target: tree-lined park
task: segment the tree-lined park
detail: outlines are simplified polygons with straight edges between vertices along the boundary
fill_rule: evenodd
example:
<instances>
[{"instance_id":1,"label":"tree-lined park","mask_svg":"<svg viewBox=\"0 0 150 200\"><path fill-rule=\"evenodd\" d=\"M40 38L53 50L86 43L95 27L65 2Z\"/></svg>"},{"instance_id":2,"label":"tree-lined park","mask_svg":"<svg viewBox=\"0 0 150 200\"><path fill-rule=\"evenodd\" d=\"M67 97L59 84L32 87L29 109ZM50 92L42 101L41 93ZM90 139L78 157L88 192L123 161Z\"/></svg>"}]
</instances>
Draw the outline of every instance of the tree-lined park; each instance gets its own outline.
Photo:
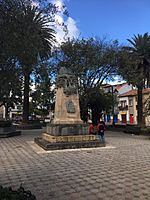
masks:
<instances>
[{"instance_id":1,"label":"tree-lined park","mask_svg":"<svg viewBox=\"0 0 150 200\"><path fill-rule=\"evenodd\" d=\"M100 89L103 83L108 80L113 80L115 76L122 76L124 80L136 87L138 91L138 124L142 127L144 122L143 117L142 89L150 87L150 37L149 33L139 34L127 39L129 46L120 44L116 38L111 40L106 37L100 38L98 35L93 38L83 38L73 39L67 37L68 28L64 23L60 24L65 33L65 40L60 44L57 42L56 37L57 30L55 28L56 23L55 16L60 11L57 6L43 1L39 2L38 6L34 5L32 1L28 0L0 0L0 88L0 106L5 106L7 119L9 111L15 104L19 104L23 105L23 123L28 123L29 115L34 113L38 115L47 115L49 110L54 108L55 98L55 84L58 71L61 67L65 67L73 72L76 76L78 80L78 87L82 120L86 121L89 107L93 112L94 118L99 117L99 113L103 110L109 110L112 100L110 94L106 94ZM64 15L69 16L68 12L64 5L63 9ZM147 114L150 110L150 104L148 101L147 106ZM29 101L29 97L32 97L32 105ZM31 88L34 84L34 90Z\"/></svg>"}]
</instances>

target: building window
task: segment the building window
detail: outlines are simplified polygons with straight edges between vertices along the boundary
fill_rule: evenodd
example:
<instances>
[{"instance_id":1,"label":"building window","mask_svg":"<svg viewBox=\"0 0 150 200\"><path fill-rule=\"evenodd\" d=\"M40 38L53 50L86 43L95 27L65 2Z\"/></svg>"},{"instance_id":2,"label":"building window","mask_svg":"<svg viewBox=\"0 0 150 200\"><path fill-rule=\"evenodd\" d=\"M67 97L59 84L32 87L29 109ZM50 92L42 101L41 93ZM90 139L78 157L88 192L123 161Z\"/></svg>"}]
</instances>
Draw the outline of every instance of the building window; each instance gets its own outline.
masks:
<instances>
[{"instance_id":1,"label":"building window","mask_svg":"<svg viewBox=\"0 0 150 200\"><path fill-rule=\"evenodd\" d=\"M133 99L129 99L129 106L133 106Z\"/></svg>"},{"instance_id":2,"label":"building window","mask_svg":"<svg viewBox=\"0 0 150 200\"><path fill-rule=\"evenodd\" d=\"M135 99L136 103L138 101L138 97L136 95Z\"/></svg>"},{"instance_id":3,"label":"building window","mask_svg":"<svg viewBox=\"0 0 150 200\"><path fill-rule=\"evenodd\" d=\"M126 107L127 103L127 101L125 100L120 102L121 103L121 107L124 107L122 108Z\"/></svg>"},{"instance_id":4,"label":"building window","mask_svg":"<svg viewBox=\"0 0 150 200\"><path fill-rule=\"evenodd\" d=\"M17 110L22 110L22 106L21 105L17 105Z\"/></svg>"}]
</instances>

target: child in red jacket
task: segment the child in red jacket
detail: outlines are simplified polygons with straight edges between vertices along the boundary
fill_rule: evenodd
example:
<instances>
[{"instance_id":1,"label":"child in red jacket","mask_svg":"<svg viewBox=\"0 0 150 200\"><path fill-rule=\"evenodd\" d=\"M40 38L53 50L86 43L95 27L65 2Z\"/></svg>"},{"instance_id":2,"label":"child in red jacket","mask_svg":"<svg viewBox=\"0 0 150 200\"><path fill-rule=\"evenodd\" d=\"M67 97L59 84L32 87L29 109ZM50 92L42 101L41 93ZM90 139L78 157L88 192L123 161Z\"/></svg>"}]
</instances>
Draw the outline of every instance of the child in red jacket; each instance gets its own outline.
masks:
<instances>
[{"instance_id":1,"label":"child in red jacket","mask_svg":"<svg viewBox=\"0 0 150 200\"><path fill-rule=\"evenodd\" d=\"M88 121L89 125L89 134L94 134L94 127L91 120Z\"/></svg>"}]
</instances>

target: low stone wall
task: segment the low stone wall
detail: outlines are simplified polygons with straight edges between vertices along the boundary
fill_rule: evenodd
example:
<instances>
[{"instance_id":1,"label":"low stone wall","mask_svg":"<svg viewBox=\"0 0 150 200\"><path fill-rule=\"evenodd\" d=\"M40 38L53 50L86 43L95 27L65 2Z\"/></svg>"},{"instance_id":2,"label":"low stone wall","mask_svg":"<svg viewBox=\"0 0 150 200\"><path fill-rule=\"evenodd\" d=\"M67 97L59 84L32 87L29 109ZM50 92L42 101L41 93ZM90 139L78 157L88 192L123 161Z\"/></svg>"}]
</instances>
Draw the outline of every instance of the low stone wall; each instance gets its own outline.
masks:
<instances>
[{"instance_id":1,"label":"low stone wall","mask_svg":"<svg viewBox=\"0 0 150 200\"><path fill-rule=\"evenodd\" d=\"M15 127L11 126L12 127L0 127L0 138L10 137L15 136L21 135L21 131L16 131Z\"/></svg>"}]
</instances>

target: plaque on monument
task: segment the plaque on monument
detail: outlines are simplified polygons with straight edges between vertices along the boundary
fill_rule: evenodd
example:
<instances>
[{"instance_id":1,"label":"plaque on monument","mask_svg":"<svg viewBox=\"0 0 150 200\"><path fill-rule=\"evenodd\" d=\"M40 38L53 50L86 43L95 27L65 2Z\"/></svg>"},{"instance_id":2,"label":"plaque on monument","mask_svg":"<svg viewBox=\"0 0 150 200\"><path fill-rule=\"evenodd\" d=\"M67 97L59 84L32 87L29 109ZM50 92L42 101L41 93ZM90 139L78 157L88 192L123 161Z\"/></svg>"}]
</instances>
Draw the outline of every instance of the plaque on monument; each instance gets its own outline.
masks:
<instances>
[{"instance_id":1,"label":"plaque on monument","mask_svg":"<svg viewBox=\"0 0 150 200\"><path fill-rule=\"evenodd\" d=\"M75 113L75 107L72 101L73 100L68 100L66 103L67 112L70 113Z\"/></svg>"}]
</instances>

